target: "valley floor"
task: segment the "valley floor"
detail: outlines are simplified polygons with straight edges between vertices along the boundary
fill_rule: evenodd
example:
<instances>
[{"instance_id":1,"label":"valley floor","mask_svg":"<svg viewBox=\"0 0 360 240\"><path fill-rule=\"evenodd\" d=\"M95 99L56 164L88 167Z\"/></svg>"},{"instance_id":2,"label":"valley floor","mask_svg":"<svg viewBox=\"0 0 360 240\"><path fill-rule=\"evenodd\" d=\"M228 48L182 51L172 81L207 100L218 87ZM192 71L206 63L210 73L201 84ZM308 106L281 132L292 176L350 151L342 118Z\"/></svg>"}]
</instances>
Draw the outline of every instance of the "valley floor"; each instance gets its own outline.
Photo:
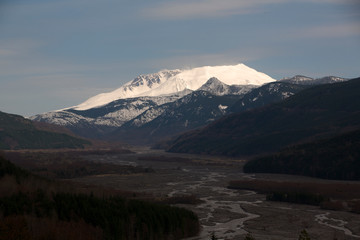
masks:
<instances>
[{"instance_id":1,"label":"valley floor","mask_svg":"<svg viewBox=\"0 0 360 240\"><path fill-rule=\"evenodd\" d=\"M303 229L307 231L312 239L326 240L331 239L360 239L360 215L348 212L324 210L314 206L266 201L264 195L252 191L227 189L229 181L253 178L277 180L286 180L290 178L300 181L326 181L302 177L278 175L251 175L242 173L243 159L226 159L218 157L211 157L181 154L171 154L156 150L142 149L132 149L137 154L125 154L91 155L86 156L86 160L104 163L139 166L155 170L146 173L116 174L101 174L76 178L72 181L109 187L117 189L146 193L158 198L190 196L202 200L197 204L176 204L192 210L198 214L202 226L202 230L199 236L191 239L196 240L202 240L209 239L213 232L218 239L243 239L246 234L250 233L256 239L296 240Z\"/></svg>"}]
</instances>

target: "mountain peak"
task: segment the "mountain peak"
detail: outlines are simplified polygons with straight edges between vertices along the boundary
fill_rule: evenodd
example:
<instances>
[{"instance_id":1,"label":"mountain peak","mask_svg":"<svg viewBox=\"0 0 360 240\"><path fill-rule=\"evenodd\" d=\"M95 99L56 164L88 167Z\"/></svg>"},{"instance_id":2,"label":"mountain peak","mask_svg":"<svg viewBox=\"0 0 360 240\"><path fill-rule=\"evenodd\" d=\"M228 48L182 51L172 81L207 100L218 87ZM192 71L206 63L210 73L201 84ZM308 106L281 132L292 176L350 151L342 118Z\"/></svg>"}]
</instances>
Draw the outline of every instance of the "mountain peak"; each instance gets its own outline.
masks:
<instances>
[{"instance_id":1,"label":"mountain peak","mask_svg":"<svg viewBox=\"0 0 360 240\"><path fill-rule=\"evenodd\" d=\"M215 77L213 77L209 79L197 90L204 90L204 88L215 86L230 86L222 82L217 78Z\"/></svg>"},{"instance_id":2,"label":"mountain peak","mask_svg":"<svg viewBox=\"0 0 360 240\"><path fill-rule=\"evenodd\" d=\"M209 92L210 92L216 95L225 95L229 93L229 90L230 86L222 82L218 79L216 77L212 77L197 90L201 90Z\"/></svg>"},{"instance_id":3,"label":"mountain peak","mask_svg":"<svg viewBox=\"0 0 360 240\"><path fill-rule=\"evenodd\" d=\"M210 78L203 86L206 85L226 85L220 81L220 80L215 77Z\"/></svg>"},{"instance_id":4,"label":"mountain peak","mask_svg":"<svg viewBox=\"0 0 360 240\"><path fill-rule=\"evenodd\" d=\"M111 92L99 94L78 105L70 108L77 110L86 110L92 108L98 107L119 99L131 98L143 96L157 96L173 94L180 92L186 89L193 90L197 90L207 82L210 78L216 78L221 82L227 85L261 85L270 82L277 81L266 74L257 71L243 64L238 64L236 65L212 66L207 66L188 69L163 70L156 73L144 75L140 75L131 81L125 84L121 87Z\"/></svg>"}]
</instances>

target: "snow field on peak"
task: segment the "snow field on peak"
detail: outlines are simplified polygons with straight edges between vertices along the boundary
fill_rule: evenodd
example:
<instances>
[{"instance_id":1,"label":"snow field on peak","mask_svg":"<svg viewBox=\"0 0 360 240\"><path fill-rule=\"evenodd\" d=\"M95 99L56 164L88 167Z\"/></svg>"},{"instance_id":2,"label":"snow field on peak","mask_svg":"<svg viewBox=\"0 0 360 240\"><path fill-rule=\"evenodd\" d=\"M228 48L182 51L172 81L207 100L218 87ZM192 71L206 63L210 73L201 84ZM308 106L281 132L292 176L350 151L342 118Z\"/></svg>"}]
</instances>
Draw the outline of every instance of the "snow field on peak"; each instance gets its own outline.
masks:
<instances>
[{"instance_id":1,"label":"snow field on peak","mask_svg":"<svg viewBox=\"0 0 360 240\"><path fill-rule=\"evenodd\" d=\"M90 98L84 102L76 106L67 109L83 110L87 110L91 108L98 107L119 99L123 99L128 98L137 97L150 89L157 87L167 80L168 77L179 72L175 70L173 71L166 71L168 72L163 71L156 74L142 75L139 76L133 80L125 84L121 87L111 92L106 93L102 93Z\"/></svg>"},{"instance_id":2,"label":"snow field on peak","mask_svg":"<svg viewBox=\"0 0 360 240\"><path fill-rule=\"evenodd\" d=\"M223 66L208 66L196 68L190 70L186 70L182 72L175 77L179 78L184 79L187 85L187 88L191 90L196 90L206 83L209 79L214 77L218 79L222 82L228 85L246 85L250 84L257 85L261 85L265 83L276 81L276 80L263 73L257 71L242 64L237 65Z\"/></svg>"},{"instance_id":3,"label":"snow field on peak","mask_svg":"<svg viewBox=\"0 0 360 240\"><path fill-rule=\"evenodd\" d=\"M188 89L195 91L201 87L210 79L214 77L218 79L222 82L230 86L233 85L261 85L270 82L274 82L276 80L263 73L257 71L242 64L227 66L213 66L215 67L208 66L190 69L191 70L184 70L180 73L170 78L163 84L156 88L142 94L144 96L158 96L164 94L169 94Z\"/></svg>"},{"instance_id":4,"label":"snow field on peak","mask_svg":"<svg viewBox=\"0 0 360 240\"><path fill-rule=\"evenodd\" d=\"M237 65L221 66L207 66L184 70L164 70L157 73L145 75L141 75L117 89L108 93L102 93L90 98L84 102L76 106L67 109L85 110L105 105L106 104L119 99L131 98L143 96L157 96L173 94L185 90L197 90L211 78L216 77L222 82L228 85L261 85L265 83L277 81L276 80L263 73L257 71L242 64Z\"/></svg>"}]
</instances>

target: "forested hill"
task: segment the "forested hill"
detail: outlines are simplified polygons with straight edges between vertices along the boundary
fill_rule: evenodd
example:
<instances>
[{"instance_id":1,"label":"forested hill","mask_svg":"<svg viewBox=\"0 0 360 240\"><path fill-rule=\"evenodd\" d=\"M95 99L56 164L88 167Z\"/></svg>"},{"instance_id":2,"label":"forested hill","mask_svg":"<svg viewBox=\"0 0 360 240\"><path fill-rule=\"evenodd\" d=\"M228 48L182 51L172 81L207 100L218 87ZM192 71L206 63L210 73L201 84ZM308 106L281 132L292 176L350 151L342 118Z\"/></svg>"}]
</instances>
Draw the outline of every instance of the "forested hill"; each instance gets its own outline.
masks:
<instances>
[{"instance_id":1,"label":"forested hill","mask_svg":"<svg viewBox=\"0 0 360 240\"><path fill-rule=\"evenodd\" d=\"M50 129L48 130L43 126L40 127L36 124L30 120L23 118L22 116L4 113L5 112L0 112L0 149L38 149L61 148L82 148L90 144L90 142L73 136L71 136L66 133L61 133Z\"/></svg>"},{"instance_id":2,"label":"forested hill","mask_svg":"<svg viewBox=\"0 0 360 240\"><path fill-rule=\"evenodd\" d=\"M336 83L317 86L304 90L289 98L279 103L268 106L263 108L259 108L227 116L204 128L183 134L170 143L168 151L175 152L200 153L226 155L234 156L251 155L277 151L287 146L295 144L333 136L349 130L353 130L360 129L360 86L360 77L346 82Z\"/></svg>"},{"instance_id":3,"label":"forested hill","mask_svg":"<svg viewBox=\"0 0 360 240\"><path fill-rule=\"evenodd\" d=\"M251 173L275 173L284 174L303 175L320 178L343 180L360 180L360 130L357 130L327 139L321 140L299 145L289 147L277 153L256 158L248 162L244 167L244 172Z\"/></svg>"}]
</instances>

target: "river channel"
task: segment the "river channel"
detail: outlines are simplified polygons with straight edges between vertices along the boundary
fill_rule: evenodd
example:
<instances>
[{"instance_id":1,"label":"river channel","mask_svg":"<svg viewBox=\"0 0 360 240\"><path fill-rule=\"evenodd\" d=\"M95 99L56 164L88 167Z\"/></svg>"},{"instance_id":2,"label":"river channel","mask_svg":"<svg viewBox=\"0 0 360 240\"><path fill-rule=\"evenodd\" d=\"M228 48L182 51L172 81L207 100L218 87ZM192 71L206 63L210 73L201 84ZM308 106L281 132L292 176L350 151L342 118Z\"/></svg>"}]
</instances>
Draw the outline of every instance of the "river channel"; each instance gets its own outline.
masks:
<instances>
[{"instance_id":1,"label":"river channel","mask_svg":"<svg viewBox=\"0 0 360 240\"><path fill-rule=\"evenodd\" d=\"M213 233L218 239L235 240L242 240L248 232L256 239L297 240L301 230L306 229L313 239L360 239L360 215L344 212L326 211L313 206L291 204L285 203L269 202L265 200L265 196L252 191L227 189L228 181L244 178L251 178L256 176L242 173L242 167L245 162L240 159L222 159L209 157L186 155L174 155L157 151L143 151L136 154L118 155L89 156L88 160L100 162L141 166L153 169L153 172L147 173L122 175L112 174L91 176L75 179L77 181L90 184L95 184L125 190L147 193L157 197L193 195L202 200L198 205L183 204L178 206L192 210L198 215L202 228L199 235L188 240L208 240ZM157 161L155 156L175 157L167 161ZM184 161L179 161L179 156L183 159L192 159ZM151 154L150 160L143 158Z\"/></svg>"}]
</instances>

